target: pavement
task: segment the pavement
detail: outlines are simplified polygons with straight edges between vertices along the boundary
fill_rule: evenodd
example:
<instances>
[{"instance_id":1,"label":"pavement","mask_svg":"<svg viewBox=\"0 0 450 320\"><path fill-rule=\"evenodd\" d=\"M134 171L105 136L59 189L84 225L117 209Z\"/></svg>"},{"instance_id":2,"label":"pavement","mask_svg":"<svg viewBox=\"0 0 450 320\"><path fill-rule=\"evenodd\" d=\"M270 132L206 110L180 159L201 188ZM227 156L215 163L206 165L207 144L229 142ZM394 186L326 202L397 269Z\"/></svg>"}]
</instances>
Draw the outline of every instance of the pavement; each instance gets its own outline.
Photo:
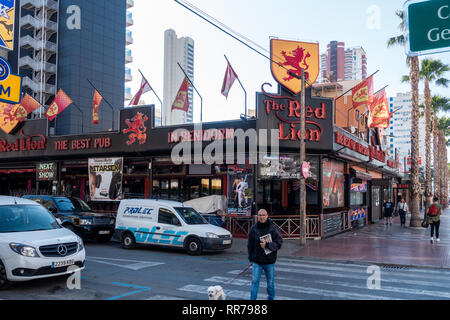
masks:
<instances>
[{"instance_id":1,"label":"pavement","mask_svg":"<svg viewBox=\"0 0 450 320\"><path fill-rule=\"evenodd\" d=\"M332 237L321 240L308 240L306 245L302 246L299 240L285 239L278 255L279 257L302 258L313 258L323 260L335 260L341 262L360 262L391 266L409 266L423 268L437 268L450 269L450 209L447 209L441 217L440 234L440 242L430 243L430 228L424 228L400 227L400 217L393 217L393 225L386 225L384 221L345 232ZM247 240L234 238L231 250L236 253L247 254ZM406 225L409 226L410 215L408 215Z\"/></svg>"}]
</instances>

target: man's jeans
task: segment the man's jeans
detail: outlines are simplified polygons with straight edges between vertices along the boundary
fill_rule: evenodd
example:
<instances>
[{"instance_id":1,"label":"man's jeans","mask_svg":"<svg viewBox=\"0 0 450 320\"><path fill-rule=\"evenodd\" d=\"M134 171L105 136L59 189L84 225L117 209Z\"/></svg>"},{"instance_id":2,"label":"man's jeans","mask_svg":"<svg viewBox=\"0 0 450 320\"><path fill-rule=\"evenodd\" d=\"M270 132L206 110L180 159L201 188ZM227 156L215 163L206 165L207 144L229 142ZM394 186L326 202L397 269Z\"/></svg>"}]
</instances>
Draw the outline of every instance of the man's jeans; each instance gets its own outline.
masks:
<instances>
[{"instance_id":1,"label":"man's jeans","mask_svg":"<svg viewBox=\"0 0 450 320\"><path fill-rule=\"evenodd\" d=\"M274 280L275 264L264 265L260 265L254 262L252 264L252 282L251 295L250 300L256 300L258 293L262 270L264 270L265 276L267 280L267 286L268 300L274 300L275 296L275 282Z\"/></svg>"}]
</instances>

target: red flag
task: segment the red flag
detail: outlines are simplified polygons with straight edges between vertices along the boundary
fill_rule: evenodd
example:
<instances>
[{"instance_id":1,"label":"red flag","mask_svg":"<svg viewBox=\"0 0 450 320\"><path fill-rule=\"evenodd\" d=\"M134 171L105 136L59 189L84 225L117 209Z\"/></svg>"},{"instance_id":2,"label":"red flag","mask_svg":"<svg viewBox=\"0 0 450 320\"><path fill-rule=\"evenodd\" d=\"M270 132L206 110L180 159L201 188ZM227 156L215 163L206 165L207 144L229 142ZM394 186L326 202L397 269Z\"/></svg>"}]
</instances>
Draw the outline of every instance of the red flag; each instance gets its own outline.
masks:
<instances>
[{"instance_id":1,"label":"red flag","mask_svg":"<svg viewBox=\"0 0 450 320\"><path fill-rule=\"evenodd\" d=\"M222 88L221 92L227 99L230 90L234 82L238 77L229 62L228 63L224 79Z\"/></svg>"},{"instance_id":2,"label":"red flag","mask_svg":"<svg viewBox=\"0 0 450 320\"><path fill-rule=\"evenodd\" d=\"M176 109L185 111L186 113L189 109L190 105L189 106L188 92L190 85L188 80L185 76L184 80L181 85L174 102L171 109L172 110Z\"/></svg>"},{"instance_id":3,"label":"red flag","mask_svg":"<svg viewBox=\"0 0 450 320\"><path fill-rule=\"evenodd\" d=\"M99 122L99 114L98 110L100 105L103 98L97 90L95 90L93 101L93 106L92 123L94 124L98 124Z\"/></svg>"},{"instance_id":4,"label":"red flag","mask_svg":"<svg viewBox=\"0 0 450 320\"><path fill-rule=\"evenodd\" d=\"M142 95L143 94L147 92L152 91L152 88L148 82L143 76L142 78L140 88L137 93L131 100L129 104L130 105L138 105L141 97Z\"/></svg>"},{"instance_id":5,"label":"red flag","mask_svg":"<svg viewBox=\"0 0 450 320\"><path fill-rule=\"evenodd\" d=\"M51 121L59 114L71 104L72 104L72 101L62 89L60 89L54 100L50 106L48 108L44 115L45 116Z\"/></svg>"},{"instance_id":6,"label":"red flag","mask_svg":"<svg viewBox=\"0 0 450 320\"><path fill-rule=\"evenodd\" d=\"M352 94L353 108L356 108L362 105L368 105L372 102L373 98L374 91L373 86L373 75L368 78L356 86L352 89Z\"/></svg>"},{"instance_id":7,"label":"red flag","mask_svg":"<svg viewBox=\"0 0 450 320\"><path fill-rule=\"evenodd\" d=\"M27 94L26 93L23 97L19 107L17 109L15 113L16 120L21 121L25 120L30 113L37 109L41 106L40 103Z\"/></svg>"},{"instance_id":8,"label":"red flag","mask_svg":"<svg viewBox=\"0 0 450 320\"><path fill-rule=\"evenodd\" d=\"M384 89L375 95L372 102L369 106L369 111L368 128L385 128L389 127L389 120L391 115L389 112L387 95Z\"/></svg>"}]
</instances>

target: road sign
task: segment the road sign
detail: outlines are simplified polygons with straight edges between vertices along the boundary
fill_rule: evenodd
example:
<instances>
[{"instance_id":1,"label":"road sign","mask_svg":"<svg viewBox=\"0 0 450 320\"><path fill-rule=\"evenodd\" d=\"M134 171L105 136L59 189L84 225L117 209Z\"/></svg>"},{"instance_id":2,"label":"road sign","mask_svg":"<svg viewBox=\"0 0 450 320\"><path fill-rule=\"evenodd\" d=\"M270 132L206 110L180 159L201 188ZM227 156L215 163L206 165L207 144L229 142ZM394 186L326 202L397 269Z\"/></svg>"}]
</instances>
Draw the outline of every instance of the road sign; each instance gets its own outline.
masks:
<instances>
[{"instance_id":1,"label":"road sign","mask_svg":"<svg viewBox=\"0 0 450 320\"><path fill-rule=\"evenodd\" d=\"M450 51L450 5L449 0L430 0L426 1L420 0L410 0L405 3L404 8L405 21L408 32L407 38L408 42L406 49L408 56L415 56Z\"/></svg>"},{"instance_id":2,"label":"road sign","mask_svg":"<svg viewBox=\"0 0 450 320\"><path fill-rule=\"evenodd\" d=\"M12 104L19 104L21 100L22 90L22 77L18 75L13 74L10 72L11 68L7 60L1 57L0 58L0 101Z\"/></svg>"}]
</instances>

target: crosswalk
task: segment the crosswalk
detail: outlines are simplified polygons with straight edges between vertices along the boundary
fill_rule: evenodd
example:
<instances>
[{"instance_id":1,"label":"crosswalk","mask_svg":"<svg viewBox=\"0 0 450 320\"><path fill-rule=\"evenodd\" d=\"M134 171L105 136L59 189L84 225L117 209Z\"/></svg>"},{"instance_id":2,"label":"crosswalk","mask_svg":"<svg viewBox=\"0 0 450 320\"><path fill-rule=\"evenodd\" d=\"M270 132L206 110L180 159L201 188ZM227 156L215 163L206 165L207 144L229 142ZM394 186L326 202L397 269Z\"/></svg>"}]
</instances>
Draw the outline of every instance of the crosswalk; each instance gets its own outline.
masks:
<instances>
[{"instance_id":1,"label":"crosswalk","mask_svg":"<svg viewBox=\"0 0 450 320\"><path fill-rule=\"evenodd\" d=\"M300 259L278 258L276 265L276 300L283 300L388 300L418 300L426 299L439 300L450 299L450 270L443 269L397 268L386 266L378 266L380 285L377 289L370 289L368 284L375 273L368 271L369 264L347 263L310 259ZM251 269L229 284L242 270L230 270L223 274L205 277L200 283L187 284L177 288L176 299L191 299L208 300L207 290L210 285L222 285L229 300L246 300L250 299L251 279ZM267 298L265 278L263 274L261 281L258 299L263 300ZM170 296L156 296L149 299L171 299Z\"/></svg>"}]
</instances>

